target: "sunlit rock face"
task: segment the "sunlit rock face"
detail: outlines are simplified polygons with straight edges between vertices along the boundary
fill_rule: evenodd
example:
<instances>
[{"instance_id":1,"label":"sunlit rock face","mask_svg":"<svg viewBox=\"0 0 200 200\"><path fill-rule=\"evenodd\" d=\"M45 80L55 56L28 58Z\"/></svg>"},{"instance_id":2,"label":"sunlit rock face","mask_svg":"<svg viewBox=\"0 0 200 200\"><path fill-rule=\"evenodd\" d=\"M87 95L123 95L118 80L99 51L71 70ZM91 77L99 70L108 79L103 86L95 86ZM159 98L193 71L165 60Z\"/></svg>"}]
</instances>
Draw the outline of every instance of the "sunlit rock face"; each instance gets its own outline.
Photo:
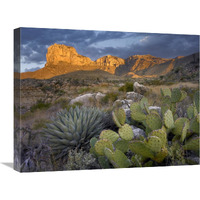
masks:
<instances>
[{"instance_id":1,"label":"sunlit rock face","mask_svg":"<svg viewBox=\"0 0 200 200\"><path fill-rule=\"evenodd\" d=\"M90 65L95 63L89 58L78 54L75 48L73 47L67 46L65 45L55 44L49 47L47 52L46 57L47 62L46 65L57 65L61 62L62 62L73 65L80 65L78 66L86 65Z\"/></svg>"},{"instance_id":2,"label":"sunlit rock face","mask_svg":"<svg viewBox=\"0 0 200 200\"><path fill-rule=\"evenodd\" d=\"M101 66L100 69L101 69L108 72L112 74L114 74L116 69L119 65L123 65L125 64L125 60L121 58L114 56L108 55L103 57L102 57L96 60L97 65Z\"/></svg>"}]
</instances>

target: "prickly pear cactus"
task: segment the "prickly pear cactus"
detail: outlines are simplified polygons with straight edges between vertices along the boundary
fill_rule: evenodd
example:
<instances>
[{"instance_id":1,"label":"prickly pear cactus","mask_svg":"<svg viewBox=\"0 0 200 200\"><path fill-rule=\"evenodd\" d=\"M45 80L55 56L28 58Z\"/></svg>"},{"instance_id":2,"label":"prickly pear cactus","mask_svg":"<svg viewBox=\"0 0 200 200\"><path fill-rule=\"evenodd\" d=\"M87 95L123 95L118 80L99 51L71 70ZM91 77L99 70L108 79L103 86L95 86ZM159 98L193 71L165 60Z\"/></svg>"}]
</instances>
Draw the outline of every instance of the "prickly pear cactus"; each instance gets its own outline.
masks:
<instances>
[{"instance_id":1,"label":"prickly pear cactus","mask_svg":"<svg viewBox=\"0 0 200 200\"><path fill-rule=\"evenodd\" d=\"M134 136L133 131L130 125L126 124L120 128L119 129L119 134L121 138L128 141L132 139L133 139Z\"/></svg>"},{"instance_id":2,"label":"prickly pear cactus","mask_svg":"<svg viewBox=\"0 0 200 200\"><path fill-rule=\"evenodd\" d=\"M129 145L129 149L134 153L142 156L145 158L154 158L154 154L152 150L148 148L146 144L142 141L131 141Z\"/></svg>"},{"instance_id":3,"label":"prickly pear cactus","mask_svg":"<svg viewBox=\"0 0 200 200\"><path fill-rule=\"evenodd\" d=\"M117 149L116 150L113 154L112 159L110 160L114 167L117 168L127 168L133 165L132 164L131 162L124 153Z\"/></svg>"},{"instance_id":4,"label":"prickly pear cactus","mask_svg":"<svg viewBox=\"0 0 200 200\"><path fill-rule=\"evenodd\" d=\"M129 141L121 139L117 141L114 143L115 148L118 149L124 153L128 151L129 145Z\"/></svg>"},{"instance_id":5,"label":"prickly pear cactus","mask_svg":"<svg viewBox=\"0 0 200 200\"><path fill-rule=\"evenodd\" d=\"M179 118L175 121L174 125L174 129L172 131L173 134L176 135L180 135L181 136L182 135L182 131L185 124L185 123L189 123L189 120L186 118Z\"/></svg>"},{"instance_id":6,"label":"prickly pear cactus","mask_svg":"<svg viewBox=\"0 0 200 200\"><path fill-rule=\"evenodd\" d=\"M187 141L186 142L184 146L183 145L184 150L191 150L197 152L199 152L199 147L200 137L196 137L192 138Z\"/></svg>"},{"instance_id":7,"label":"prickly pear cactus","mask_svg":"<svg viewBox=\"0 0 200 200\"><path fill-rule=\"evenodd\" d=\"M159 137L155 136L149 136L147 141L145 141L146 146L154 152L157 153L161 151L162 146L162 142Z\"/></svg>"},{"instance_id":8,"label":"prickly pear cactus","mask_svg":"<svg viewBox=\"0 0 200 200\"><path fill-rule=\"evenodd\" d=\"M158 115L160 114L152 113L148 115L147 115L146 119L146 123L148 127L152 130L156 130L161 128L162 126L162 121L160 116Z\"/></svg>"},{"instance_id":9,"label":"prickly pear cactus","mask_svg":"<svg viewBox=\"0 0 200 200\"><path fill-rule=\"evenodd\" d=\"M174 103L179 102L181 100L182 94L180 90L181 89L175 88L172 90L171 98L171 102Z\"/></svg>"},{"instance_id":10,"label":"prickly pear cactus","mask_svg":"<svg viewBox=\"0 0 200 200\"><path fill-rule=\"evenodd\" d=\"M131 112L131 118L136 121L142 121L146 119L146 116L143 111L140 105L141 104L137 102L133 102L135 103L131 104L130 108Z\"/></svg>"},{"instance_id":11,"label":"prickly pear cactus","mask_svg":"<svg viewBox=\"0 0 200 200\"><path fill-rule=\"evenodd\" d=\"M113 120L116 125L116 126L120 128L121 126L120 122L119 121L117 118L117 117L114 112L112 112L112 116Z\"/></svg>"},{"instance_id":12,"label":"prickly pear cactus","mask_svg":"<svg viewBox=\"0 0 200 200\"><path fill-rule=\"evenodd\" d=\"M161 87L161 92L162 96L167 96L171 97L171 90L168 88L166 88L162 89Z\"/></svg>"},{"instance_id":13,"label":"prickly pear cactus","mask_svg":"<svg viewBox=\"0 0 200 200\"><path fill-rule=\"evenodd\" d=\"M171 111L172 110L167 110L164 115L164 124L166 127L166 128L170 129L174 128L174 124L173 115Z\"/></svg>"},{"instance_id":14,"label":"prickly pear cactus","mask_svg":"<svg viewBox=\"0 0 200 200\"><path fill-rule=\"evenodd\" d=\"M161 129L157 130L155 130L151 132L150 136L155 136L159 138L160 138L162 145L161 144L162 147L167 145L167 135L165 130Z\"/></svg>"},{"instance_id":15,"label":"prickly pear cactus","mask_svg":"<svg viewBox=\"0 0 200 200\"><path fill-rule=\"evenodd\" d=\"M115 109L114 114L116 117L121 126L123 126L124 125L126 120L126 116L125 112L123 108L120 108L116 110Z\"/></svg>"},{"instance_id":16,"label":"prickly pear cactus","mask_svg":"<svg viewBox=\"0 0 200 200\"><path fill-rule=\"evenodd\" d=\"M186 121L183 126L180 140L182 143L184 141L187 135L187 132L189 128L189 121Z\"/></svg>"},{"instance_id":17,"label":"prickly pear cactus","mask_svg":"<svg viewBox=\"0 0 200 200\"><path fill-rule=\"evenodd\" d=\"M113 150L112 142L110 140L106 139L100 139L102 140L98 140L95 144L95 150L99 155L103 156L104 154L104 150L105 148L109 148L109 149Z\"/></svg>"},{"instance_id":18,"label":"prickly pear cactus","mask_svg":"<svg viewBox=\"0 0 200 200\"><path fill-rule=\"evenodd\" d=\"M195 114L194 107L195 106L191 105L187 108L187 115L189 119L191 119L195 117Z\"/></svg>"},{"instance_id":19,"label":"prickly pear cactus","mask_svg":"<svg viewBox=\"0 0 200 200\"><path fill-rule=\"evenodd\" d=\"M195 133L198 134L199 134L199 113L197 116L190 121L190 130Z\"/></svg>"},{"instance_id":20,"label":"prickly pear cactus","mask_svg":"<svg viewBox=\"0 0 200 200\"><path fill-rule=\"evenodd\" d=\"M99 138L102 139L107 139L111 141L113 143L118 140L119 136L120 135L115 132L111 130L103 130L100 135Z\"/></svg>"},{"instance_id":21,"label":"prickly pear cactus","mask_svg":"<svg viewBox=\"0 0 200 200\"><path fill-rule=\"evenodd\" d=\"M200 112L199 107L199 101L200 103L199 94L200 92L198 91L197 91L194 96L194 104L198 113Z\"/></svg>"}]
</instances>

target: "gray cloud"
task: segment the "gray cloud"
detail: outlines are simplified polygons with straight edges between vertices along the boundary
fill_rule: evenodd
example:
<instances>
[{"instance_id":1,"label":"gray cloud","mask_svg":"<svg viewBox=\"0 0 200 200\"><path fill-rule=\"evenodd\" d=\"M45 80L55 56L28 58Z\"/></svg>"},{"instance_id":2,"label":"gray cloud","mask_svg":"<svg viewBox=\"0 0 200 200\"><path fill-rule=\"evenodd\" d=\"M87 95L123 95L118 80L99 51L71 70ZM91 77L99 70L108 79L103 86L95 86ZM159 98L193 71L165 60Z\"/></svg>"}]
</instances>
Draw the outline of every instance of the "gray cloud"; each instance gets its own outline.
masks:
<instances>
[{"instance_id":1,"label":"gray cloud","mask_svg":"<svg viewBox=\"0 0 200 200\"><path fill-rule=\"evenodd\" d=\"M25 68L25 70L23 71L28 72L32 72L40 69L40 67L36 67L32 68Z\"/></svg>"}]
</instances>

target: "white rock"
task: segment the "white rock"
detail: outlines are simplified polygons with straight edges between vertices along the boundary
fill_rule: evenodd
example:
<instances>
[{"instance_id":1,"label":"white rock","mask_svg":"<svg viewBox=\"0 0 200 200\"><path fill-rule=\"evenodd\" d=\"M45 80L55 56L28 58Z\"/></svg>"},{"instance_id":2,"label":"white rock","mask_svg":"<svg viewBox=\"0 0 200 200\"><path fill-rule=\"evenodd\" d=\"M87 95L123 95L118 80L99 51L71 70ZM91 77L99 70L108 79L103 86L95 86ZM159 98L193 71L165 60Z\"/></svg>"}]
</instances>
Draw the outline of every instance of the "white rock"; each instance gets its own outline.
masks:
<instances>
[{"instance_id":1,"label":"white rock","mask_svg":"<svg viewBox=\"0 0 200 200\"><path fill-rule=\"evenodd\" d=\"M145 132L145 131L139 128L132 125L131 124L132 131L133 129L134 137L135 139L139 139L140 136L146 137Z\"/></svg>"},{"instance_id":2,"label":"white rock","mask_svg":"<svg viewBox=\"0 0 200 200\"><path fill-rule=\"evenodd\" d=\"M130 99L135 102L136 101L138 101L142 99L143 95L139 94L135 92L127 92L126 94L126 98L129 99Z\"/></svg>"}]
</instances>

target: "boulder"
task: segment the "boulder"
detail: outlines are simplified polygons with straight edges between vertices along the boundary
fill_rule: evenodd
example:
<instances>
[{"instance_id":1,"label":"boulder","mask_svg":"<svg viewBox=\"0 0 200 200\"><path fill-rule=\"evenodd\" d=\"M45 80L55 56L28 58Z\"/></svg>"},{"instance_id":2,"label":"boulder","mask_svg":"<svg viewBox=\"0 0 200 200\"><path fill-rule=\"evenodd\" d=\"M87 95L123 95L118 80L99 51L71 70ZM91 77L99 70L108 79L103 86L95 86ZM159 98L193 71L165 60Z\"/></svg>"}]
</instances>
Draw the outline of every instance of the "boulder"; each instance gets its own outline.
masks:
<instances>
[{"instance_id":1,"label":"boulder","mask_svg":"<svg viewBox=\"0 0 200 200\"><path fill-rule=\"evenodd\" d=\"M149 106L149 110L154 110L157 111L161 116L161 107L155 106Z\"/></svg>"},{"instance_id":2,"label":"boulder","mask_svg":"<svg viewBox=\"0 0 200 200\"><path fill-rule=\"evenodd\" d=\"M133 101L129 99L126 99L122 100L117 100L113 103L113 107L115 108L119 108L122 107L124 109L129 109L131 104L132 102L133 104Z\"/></svg>"},{"instance_id":3,"label":"boulder","mask_svg":"<svg viewBox=\"0 0 200 200\"><path fill-rule=\"evenodd\" d=\"M126 94L126 98L133 101L134 102L136 102L142 99L143 97L144 96L140 94L135 92L127 92Z\"/></svg>"},{"instance_id":4,"label":"boulder","mask_svg":"<svg viewBox=\"0 0 200 200\"><path fill-rule=\"evenodd\" d=\"M103 97L105 97L105 94L103 94L99 92L97 93L90 93L82 95L79 96L71 100L69 104L71 105L78 102L82 103L85 106L94 106L95 104L100 102Z\"/></svg>"},{"instance_id":5,"label":"boulder","mask_svg":"<svg viewBox=\"0 0 200 200\"><path fill-rule=\"evenodd\" d=\"M134 139L139 139L140 136L146 137L145 132L145 131L139 128L132 125L131 126L131 127L133 131L134 135Z\"/></svg>"},{"instance_id":6,"label":"boulder","mask_svg":"<svg viewBox=\"0 0 200 200\"><path fill-rule=\"evenodd\" d=\"M135 82L133 85L134 90L135 92L140 94L143 95L147 92L151 90L150 89L143 85L138 83L139 82Z\"/></svg>"},{"instance_id":7,"label":"boulder","mask_svg":"<svg viewBox=\"0 0 200 200\"><path fill-rule=\"evenodd\" d=\"M100 92L98 92L95 96L96 101L98 102L102 101L100 100L105 97L105 94L104 94Z\"/></svg>"},{"instance_id":8,"label":"boulder","mask_svg":"<svg viewBox=\"0 0 200 200\"><path fill-rule=\"evenodd\" d=\"M84 106L89 106L93 105L93 103L95 100L95 94L89 93L87 94L85 94L77 97L71 100L69 104L71 105L78 102L82 103Z\"/></svg>"}]
</instances>

